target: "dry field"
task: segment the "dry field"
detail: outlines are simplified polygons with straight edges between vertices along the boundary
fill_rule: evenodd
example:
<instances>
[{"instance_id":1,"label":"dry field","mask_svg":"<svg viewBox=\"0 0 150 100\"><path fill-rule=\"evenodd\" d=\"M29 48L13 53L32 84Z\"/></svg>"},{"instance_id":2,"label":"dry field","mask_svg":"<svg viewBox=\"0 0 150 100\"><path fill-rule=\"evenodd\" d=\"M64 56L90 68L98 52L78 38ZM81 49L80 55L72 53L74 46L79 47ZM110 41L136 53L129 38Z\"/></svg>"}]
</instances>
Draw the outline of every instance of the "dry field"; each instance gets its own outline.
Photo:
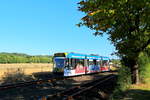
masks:
<instances>
[{"instance_id":1,"label":"dry field","mask_svg":"<svg viewBox=\"0 0 150 100\"><path fill-rule=\"evenodd\" d=\"M31 75L32 73L41 72L51 72L53 67L53 65L51 64L45 64L39 63L41 64L0 64L0 80L3 76L4 78L5 73L9 73L14 72L18 70L24 71L23 72L27 75Z\"/></svg>"}]
</instances>

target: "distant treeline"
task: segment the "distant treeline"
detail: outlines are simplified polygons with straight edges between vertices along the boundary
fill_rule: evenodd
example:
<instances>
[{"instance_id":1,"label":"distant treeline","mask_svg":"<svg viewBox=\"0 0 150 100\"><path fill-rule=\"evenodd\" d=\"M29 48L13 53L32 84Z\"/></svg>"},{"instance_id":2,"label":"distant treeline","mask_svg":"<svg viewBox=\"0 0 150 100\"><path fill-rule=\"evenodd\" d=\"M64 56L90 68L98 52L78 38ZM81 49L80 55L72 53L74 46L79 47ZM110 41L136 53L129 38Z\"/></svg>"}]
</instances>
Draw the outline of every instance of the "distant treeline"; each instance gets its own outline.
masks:
<instances>
[{"instance_id":1,"label":"distant treeline","mask_svg":"<svg viewBox=\"0 0 150 100\"><path fill-rule=\"evenodd\" d=\"M42 55L33 56L25 54L19 53L0 53L0 63L52 63L52 56Z\"/></svg>"}]
</instances>

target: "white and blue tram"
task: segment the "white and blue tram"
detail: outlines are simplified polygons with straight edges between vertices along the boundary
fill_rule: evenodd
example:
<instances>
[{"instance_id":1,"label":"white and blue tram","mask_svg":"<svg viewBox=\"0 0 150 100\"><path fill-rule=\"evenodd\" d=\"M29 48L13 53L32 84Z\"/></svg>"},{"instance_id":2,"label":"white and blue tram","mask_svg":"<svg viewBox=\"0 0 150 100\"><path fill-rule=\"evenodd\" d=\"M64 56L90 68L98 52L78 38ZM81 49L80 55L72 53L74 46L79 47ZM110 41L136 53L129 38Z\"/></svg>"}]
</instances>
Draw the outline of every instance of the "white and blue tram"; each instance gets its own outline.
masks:
<instances>
[{"instance_id":1,"label":"white and blue tram","mask_svg":"<svg viewBox=\"0 0 150 100\"><path fill-rule=\"evenodd\" d=\"M55 53L53 58L54 66L54 72L56 73L60 73L64 75L65 76L72 76L84 74L99 72L104 71L108 71L110 70L109 65L109 61L110 61L108 57L104 57L95 55L89 55L74 53Z\"/></svg>"}]
</instances>

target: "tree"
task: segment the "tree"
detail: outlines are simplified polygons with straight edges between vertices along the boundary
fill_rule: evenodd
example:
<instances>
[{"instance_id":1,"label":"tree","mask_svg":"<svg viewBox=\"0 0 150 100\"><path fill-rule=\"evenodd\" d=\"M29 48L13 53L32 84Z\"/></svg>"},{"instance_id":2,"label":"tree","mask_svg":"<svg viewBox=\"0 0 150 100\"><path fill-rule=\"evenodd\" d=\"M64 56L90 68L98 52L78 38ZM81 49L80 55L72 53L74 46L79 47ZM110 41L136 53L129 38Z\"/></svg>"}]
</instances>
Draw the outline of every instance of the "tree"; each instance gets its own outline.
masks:
<instances>
[{"instance_id":1,"label":"tree","mask_svg":"<svg viewBox=\"0 0 150 100\"><path fill-rule=\"evenodd\" d=\"M122 60L124 65L128 66L131 70L132 78L132 82L135 83L139 83L138 69L138 63L137 63L140 52L147 51L150 47L149 48L150 42L150 0L83 0L77 4L79 4L79 10L85 13L85 16L81 19L82 21L77 25L82 26L86 26L91 29L95 31L94 35L99 35L108 34L109 38L108 39L113 43L116 48L117 52L114 54L117 54Z\"/></svg>"},{"instance_id":2,"label":"tree","mask_svg":"<svg viewBox=\"0 0 150 100\"><path fill-rule=\"evenodd\" d=\"M52 56L42 55L41 57L40 55L38 56L39 55L35 56L31 56L26 54L18 53L0 53L0 63L52 63Z\"/></svg>"}]
</instances>

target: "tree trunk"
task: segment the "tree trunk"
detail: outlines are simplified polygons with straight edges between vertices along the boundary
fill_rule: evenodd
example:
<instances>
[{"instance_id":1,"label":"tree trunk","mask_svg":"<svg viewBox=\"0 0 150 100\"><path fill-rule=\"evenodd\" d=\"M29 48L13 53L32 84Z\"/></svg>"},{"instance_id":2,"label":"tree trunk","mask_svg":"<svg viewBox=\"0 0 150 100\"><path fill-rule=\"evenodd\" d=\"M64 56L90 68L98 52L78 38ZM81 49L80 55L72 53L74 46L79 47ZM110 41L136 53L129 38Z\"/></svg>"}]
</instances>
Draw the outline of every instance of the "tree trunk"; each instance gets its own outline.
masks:
<instances>
[{"instance_id":1,"label":"tree trunk","mask_svg":"<svg viewBox=\"0 0 150 100\"><path fill-rule=\"evenodd\" d=\"M131 70L131 78L132 84L139 84L140 83L139 76L139 67L136 59L123 58L122 61L123 59L123 63L126 67L127 65Z\"/></svg>"},{"instance_id":2,"label":"tree trunk","mask_svg":"<svg viewBox=\"0 0 150 100\"><path fill-rule=\"evenodd\" d=\"M134 66L133 64L133 67L131 69L132 79L132 83L135 84L139 84L140 83L139 76L139 71L138 64L136 62Z\"/></svg>"}]
</instances>

